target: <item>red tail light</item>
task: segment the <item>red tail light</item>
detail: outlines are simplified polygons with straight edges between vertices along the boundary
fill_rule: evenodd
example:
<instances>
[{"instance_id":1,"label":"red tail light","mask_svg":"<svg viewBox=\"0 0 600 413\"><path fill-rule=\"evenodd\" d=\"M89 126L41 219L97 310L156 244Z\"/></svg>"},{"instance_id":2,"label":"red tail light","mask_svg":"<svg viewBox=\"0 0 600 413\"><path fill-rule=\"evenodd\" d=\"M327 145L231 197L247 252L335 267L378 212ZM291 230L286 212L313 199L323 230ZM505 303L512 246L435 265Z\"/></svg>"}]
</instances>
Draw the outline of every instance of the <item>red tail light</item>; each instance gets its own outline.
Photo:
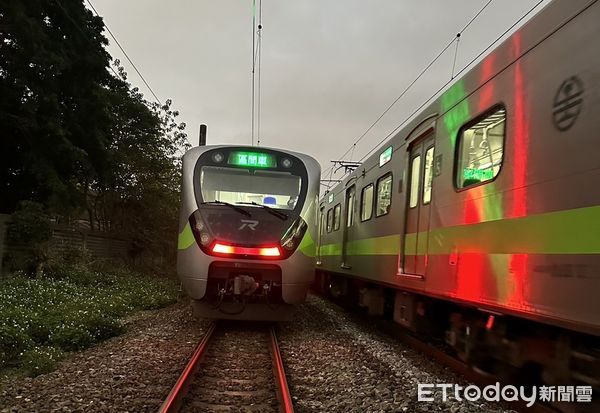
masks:
<instances>
[{"instance_id":1,"label":"red tail light","mask_svg":"<svg viewBox=\"0 0 600 413\"><path fill-rule=\"evenodd\" d=\"M250 256L273 257L281 257L281 252L278 246L271 247L245 247L235 246L223 244L215 242L212 248L212 252L217 254L232 255L246 255Z\"/></svg>"}]
</instances>

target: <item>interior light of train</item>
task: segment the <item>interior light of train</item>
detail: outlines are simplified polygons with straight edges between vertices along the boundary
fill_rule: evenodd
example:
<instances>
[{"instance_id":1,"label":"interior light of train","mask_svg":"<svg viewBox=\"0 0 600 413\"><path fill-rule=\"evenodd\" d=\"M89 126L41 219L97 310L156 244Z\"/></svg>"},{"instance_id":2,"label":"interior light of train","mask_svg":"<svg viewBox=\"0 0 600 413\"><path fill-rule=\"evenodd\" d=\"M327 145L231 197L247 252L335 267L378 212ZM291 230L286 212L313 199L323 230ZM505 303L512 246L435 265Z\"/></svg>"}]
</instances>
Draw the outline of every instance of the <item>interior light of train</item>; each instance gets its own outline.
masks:
<instances>
[{"instance_id":1,"label":"interior light of train","mask_svg":"<svg viewBox=\"0 0 600 413\"><path fill-rule=\"evenodd\" d=\"M230 154L229 158L228 163L233 165L254 167L263 168L267 168L276 167L277 163L275 157L269 154L256 152L235 151Z\"/></svg>"},{"instance_id":2,"label":"interior light of train","mask_svg":"<svg viewBox=\"0 0 600 413\"><path fill-rule=\"evenodd\" d=\"M380 155L379 161L379 165L380 167L384 165L391 160L392 156L393 148L394 147L390 146L384 150Z\"/></svg>"}]
</instances>

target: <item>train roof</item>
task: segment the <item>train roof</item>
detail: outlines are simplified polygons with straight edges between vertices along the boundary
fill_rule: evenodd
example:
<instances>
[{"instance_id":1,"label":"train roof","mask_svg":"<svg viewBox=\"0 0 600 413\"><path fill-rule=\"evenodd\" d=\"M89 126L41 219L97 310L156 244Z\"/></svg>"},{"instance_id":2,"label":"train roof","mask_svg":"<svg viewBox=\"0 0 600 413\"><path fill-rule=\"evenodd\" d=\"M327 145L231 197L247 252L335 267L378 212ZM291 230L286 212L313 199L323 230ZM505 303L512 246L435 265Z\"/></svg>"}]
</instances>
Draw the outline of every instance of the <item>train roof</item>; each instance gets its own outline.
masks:
<instances>
[{"instance_id":1,"label":"train roof","mask_svg":"<svg viewBox=\"0 0 600 413\"><path fill-rule=\"evenodd\" d=\"M355 171L345 176L341 181L324 194L341 192L349 180L367 171L379 166L379 157L382 151L392 145L395 152L404 148L411 142L411 138L419 136L430 127L434 125L435 121L451 110L482 86L505 70L521 57L530 51L580 12L598 0L554 0L539 11L522 26L495 48L490 51L483 59L461 76L456 78L434 99L414 116L409 118L400 125L400 130L391 137L380 143ZM498 102L490 102L491 107Z\"/></svg>"}]
</instances>

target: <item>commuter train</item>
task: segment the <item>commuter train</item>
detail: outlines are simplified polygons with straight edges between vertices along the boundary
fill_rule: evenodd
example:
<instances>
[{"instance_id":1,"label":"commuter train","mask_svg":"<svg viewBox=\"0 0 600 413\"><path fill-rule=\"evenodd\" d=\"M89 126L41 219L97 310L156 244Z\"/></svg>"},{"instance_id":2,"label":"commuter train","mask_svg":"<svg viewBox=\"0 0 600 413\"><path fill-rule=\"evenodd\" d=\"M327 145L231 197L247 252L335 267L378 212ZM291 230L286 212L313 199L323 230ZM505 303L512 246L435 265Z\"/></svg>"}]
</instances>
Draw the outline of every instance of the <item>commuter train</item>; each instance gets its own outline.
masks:
<instances>
[{"instance_id":1,"label":"commuter train","mask_svg":"<svg viewBox=\"0 0 600 413\"><path fill-rule=\"evenodd\" d=\"M316 285L326 293L366 308L370 314L386 315L411 331L447 343L457 355L482 371L512 377L513 382L575 383L599 389L600 377L600 113L600 2L585 0L557 0L549 4L443 92L359 166L320 199Z\"/></svg>"},{"instance_id":2,"label":"commuter train","mask_svg":"<svg viewBox=\"0 0 600 413\"><path fill-rule=\"evenodd\" d=\"M289 151L260 147L224 146L200 146L187 151L183 157L183 176L178 244L177 271L184 288L191 298L195 316L211 318L270 320L290 319L294 304L302 303L314 278L316 224L321 166L312 157Z\"/></svg>"}]
</instances>

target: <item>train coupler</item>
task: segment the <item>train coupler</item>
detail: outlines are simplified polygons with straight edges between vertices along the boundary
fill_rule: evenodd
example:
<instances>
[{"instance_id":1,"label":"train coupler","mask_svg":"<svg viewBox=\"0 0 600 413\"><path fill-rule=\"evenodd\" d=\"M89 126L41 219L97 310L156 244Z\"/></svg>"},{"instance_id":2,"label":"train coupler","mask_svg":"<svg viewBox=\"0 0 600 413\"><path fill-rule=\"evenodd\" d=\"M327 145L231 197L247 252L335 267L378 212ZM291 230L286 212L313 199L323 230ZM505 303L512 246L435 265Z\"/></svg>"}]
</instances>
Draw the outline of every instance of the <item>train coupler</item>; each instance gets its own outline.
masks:
<instances>
[{"instance_id":1,"label":"train coupler","mask_svg":"<svg viewBox=\"0 0 600 413\"><path fill-rule=\"evenodd\" d=\"M233 280L233 294L237 296L250 296L254 294L259 287L259 283L252 277L247 275L238 275Z\"/></svg>"}]
</instances>

